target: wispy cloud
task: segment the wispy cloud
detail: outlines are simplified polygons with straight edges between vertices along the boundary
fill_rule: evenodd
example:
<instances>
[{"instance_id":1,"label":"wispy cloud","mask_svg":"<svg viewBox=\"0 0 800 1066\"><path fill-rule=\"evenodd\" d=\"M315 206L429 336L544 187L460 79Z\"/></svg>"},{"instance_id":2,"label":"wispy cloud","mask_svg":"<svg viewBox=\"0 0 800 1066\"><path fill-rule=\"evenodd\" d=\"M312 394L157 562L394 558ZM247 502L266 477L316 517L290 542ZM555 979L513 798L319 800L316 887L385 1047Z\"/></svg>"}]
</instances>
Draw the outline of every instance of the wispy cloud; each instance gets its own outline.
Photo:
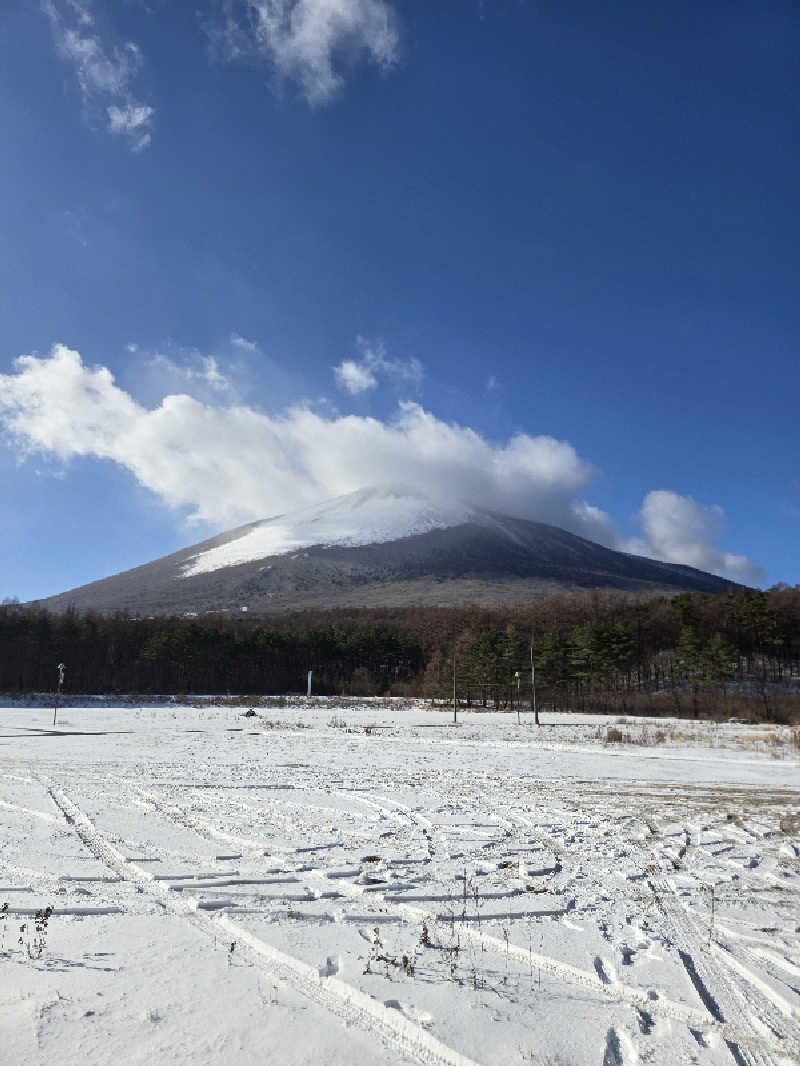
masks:
<instances>
[{"instance_id":1,"label":"wispy cloud","mask_svg":"<svg viewBox=\"0 0 800 1066\"><path fill-rule=\"evenodd\" d=\"M107 113L109 121L109 133L127 135L130 139L132 150L136 152L140 151L149 145L151 140L150 126L154 108L142 105L129 104L122 107L114 105L107 107Z\"/></svg>"},{"instance_id":2,"label":"wispy cloud","mask_svg":"<svg viewBox=\"0 0 800 1066\"><path fill-rule=\"evenodd\" d=\"M388 69L397 61L398 35L394 10L386 0L218 0L216 17L208 23L208 32L216 53L229 60L256 57L267 61L279 78L298 83L308 102L313 105L326 103L345 83L341 69L363 54L381 69Z\"/></svg>"},{"instance_id":3,"label":"wispy cloud","mask_svg":"<svg viewBox=\"0 0 800 1066\"><path fill-rule=\"evenodd\" d=\"M68 0L59 4L56 0L44 0L43 9L49 20L57 51L74 69L84 108L88 115L99 110L104 116L110 134L124 137L133 151L140 151L150 145L154 108L136 101L133 91L133 84L142 66L142 54L134 42L114 43L103 39L89 4Z\"/></svg>"},{"instance_id":4,"label":"wispy cloud","mask_svg":"<svg viewBox=\"0 0 800 1066\"><path fill-rule=\"evenodd\" d=\"M641 516L644 540L627 542L608 515L583 499L594 471L569 443L546 436L516 435L504 443L491 442L469 427L445 422L415 403L401 403L390 421L349 415L323 415L301 404L271 415L232 399L224 384L225 376L213 359L178 365L162 356L160 371L177 378L179 392L163 395L154 407L146 407L116 383L108 368L85 366L78 352L57 344L48 357L21 356L12 374L0 375L0 420L21 455L34 454L66 461L78 455L108 459L122 466L165 503L217 528L292 509L365 486L396 482L399 477L438 498L460 499L566 528L595 541L669 561L683 563L751 580L759 573L747 559L716 548L724 519L720 508L701 506L690 498L664 491L647 494ZM205 387L205 401L189 394L186 384Z\"/></svg>"},{"instance_id":5,"label":"wispy cloud","mask_svg":"<svg viewBox=\"0 0 800 1066\"><path fill-rule=\"evenodd\" d=\"M255 353L260 350L257 342L246 338L234 331L230 336L230 344L243 351L250 353Z\"/></svg>"},{"instance_id":6,"label":"wispy cloud","mask_svg":"<svg viewBox=\"0 0 800 1066\"><path fill-rule=\"evenodd\" d=\"M357 337L357 345L361 353L360 360L346 359L333 368L336 380L340 387L355 395L376 387L379 375L386 377L398 388L410 387L415 391L419 391L424 375L424 369L422 363L414 357L407 359L389 359L383 342L370 342L362 337Z\"/></svg>"},{"instance_id":7,"label":"wispy cloud","mask_svg":"<svg viewBox=\"0 0 800 1066\"><path fill-rule=\"evenodd\" d=\"M240 380L242 376L242 367L226 358L224 353L220 355L208 355L168 340L156 349L144 349L134 341L125 346L132 359L129 364L130 372L124 371L126 378L130 377L133 397L140 403L157 402L165 395L186 395L203 403L218 404L233 404L240 399Z\"/></svg>"},{"instance_id":8,"label":"wispy cloud","mask_svg":"<svg viewBox=\"0 0 800 1066\"><path fill-rule=\"evenodd\" d=\"M236 397L237 391L233 381L222 369L214 356L203 356L197 353L188 361L180 362L163 353L155 353L148 361L150 369L156 372L164 384L170 381L197 398L205 396L214 396L217 400L226 398L230 400Z\"/></svg>"}]
</instances>

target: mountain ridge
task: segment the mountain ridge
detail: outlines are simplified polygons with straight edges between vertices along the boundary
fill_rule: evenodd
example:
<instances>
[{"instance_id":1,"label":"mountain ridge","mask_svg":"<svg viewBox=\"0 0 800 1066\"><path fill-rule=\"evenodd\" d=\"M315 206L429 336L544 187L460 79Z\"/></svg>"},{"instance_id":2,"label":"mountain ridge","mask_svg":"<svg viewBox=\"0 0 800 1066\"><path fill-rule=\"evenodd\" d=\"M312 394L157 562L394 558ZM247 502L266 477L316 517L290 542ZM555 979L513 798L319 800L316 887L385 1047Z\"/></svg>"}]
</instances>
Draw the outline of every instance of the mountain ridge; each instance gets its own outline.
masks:
<instances>
[{"instance_id":1,"label":"mountain ridge","mask_svg":"<svg viewBox=\"0 0 800 1066\"><path fill-rule=\"evenodd\" d=\"M735 583L687 566L662 562L609 549L558 527L452 501L435 502L418 490L394 487L364 489L294 513L251 522L132 569L37 602L57 612L69 608L139 614L200 614L219 611L270 614L329 607L496 605L519 605L533 598L574 589L614 589L651 595L695 591L721 593Z\"/></svg>"}]
</instances>

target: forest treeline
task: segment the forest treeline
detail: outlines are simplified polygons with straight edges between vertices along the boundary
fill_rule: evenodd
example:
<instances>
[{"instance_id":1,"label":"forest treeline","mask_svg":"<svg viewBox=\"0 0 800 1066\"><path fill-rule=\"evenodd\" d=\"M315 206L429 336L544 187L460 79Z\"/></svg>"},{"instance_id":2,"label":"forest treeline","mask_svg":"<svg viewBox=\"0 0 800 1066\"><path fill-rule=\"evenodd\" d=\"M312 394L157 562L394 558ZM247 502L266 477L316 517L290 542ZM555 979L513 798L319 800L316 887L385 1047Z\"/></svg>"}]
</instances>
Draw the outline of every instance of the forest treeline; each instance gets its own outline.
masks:
<instances>
[{"instance_id":1,"label":"forest treeline","mask_svg":"<svg viewBox=\"0 0 800 1066\"><path fill-rule=\"evenodd\" d=\"M452 608L342 609L265 617L204 616L135 618L124 614L50 613L39 607L6 602L0 606L0 691L12 694L53 691L57 682L57 663L65 663L64 693L280 694L304 691L307 671L312 668L315 694L402 695L451 700L454 680L459 703L480 706L529 705L531 693L531 651L533 645L537 699L540 709L691 715L737 715L775 721L800 721L800 587L778 586L767 591L732 588L727 595L686 594L654 599L601 591L566 594L507 609L470 606Z\"/></svg>"}]
</instances>

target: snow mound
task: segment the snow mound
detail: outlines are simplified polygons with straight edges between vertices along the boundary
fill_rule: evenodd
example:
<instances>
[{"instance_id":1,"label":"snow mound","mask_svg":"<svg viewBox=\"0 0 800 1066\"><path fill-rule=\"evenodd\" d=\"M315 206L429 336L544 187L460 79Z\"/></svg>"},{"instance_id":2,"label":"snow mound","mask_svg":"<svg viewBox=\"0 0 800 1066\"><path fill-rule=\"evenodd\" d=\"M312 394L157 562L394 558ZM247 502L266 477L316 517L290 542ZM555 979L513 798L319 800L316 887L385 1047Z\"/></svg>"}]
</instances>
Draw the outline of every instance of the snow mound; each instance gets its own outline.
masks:
<instances>
[{"instance_id":1,"label":"snow mound","mask_svg":"<svg viewBox=\"0 0 800 1066\"><path fill-rule=\"evenodd\" d=\"M240 537L196 555L183 567L182 576L189 577L268 557L292 553L314 546L339 546L354 547L391 541L440 529L450 528L479 518L475 510L459 502L436 502L411 487L362 489L289 514L267 519L244 531Z\"/></svg>"}]
</instances>

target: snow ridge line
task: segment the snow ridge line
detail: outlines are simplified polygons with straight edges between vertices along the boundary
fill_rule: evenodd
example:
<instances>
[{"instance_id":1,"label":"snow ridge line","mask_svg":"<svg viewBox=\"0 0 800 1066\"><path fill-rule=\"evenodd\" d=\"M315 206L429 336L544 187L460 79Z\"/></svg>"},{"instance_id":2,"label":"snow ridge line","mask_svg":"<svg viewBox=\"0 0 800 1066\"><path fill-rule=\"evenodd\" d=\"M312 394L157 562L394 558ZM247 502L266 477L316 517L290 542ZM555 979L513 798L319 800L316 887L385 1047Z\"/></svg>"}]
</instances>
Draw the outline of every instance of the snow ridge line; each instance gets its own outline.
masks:
<instances>
[{"instance_id":1,"label":"snow ridge line","mask_svg":"<svg viewBox=\"0 0 800 1066\"><path fill-rule=\"evenodd\" d=\"M382 1040L422 1066L481 1066L476 1061L447 1046L422 1028L358 989L335 977L321 977L317 969L275 948L240 926L228 917L210 918L197 909L198 900L186 898L181 892L181 902L177 901L165 883L157 881L151 872L128 860L106 837L83 811L60 789L45 780L44 785L54 803L88 849L125 880L143 886L172 912L190 921L213 939L222 927L249 950L271 977L289 985L302 995L366 1032L378 1035Z\"/></svg>"}]
</instances>

